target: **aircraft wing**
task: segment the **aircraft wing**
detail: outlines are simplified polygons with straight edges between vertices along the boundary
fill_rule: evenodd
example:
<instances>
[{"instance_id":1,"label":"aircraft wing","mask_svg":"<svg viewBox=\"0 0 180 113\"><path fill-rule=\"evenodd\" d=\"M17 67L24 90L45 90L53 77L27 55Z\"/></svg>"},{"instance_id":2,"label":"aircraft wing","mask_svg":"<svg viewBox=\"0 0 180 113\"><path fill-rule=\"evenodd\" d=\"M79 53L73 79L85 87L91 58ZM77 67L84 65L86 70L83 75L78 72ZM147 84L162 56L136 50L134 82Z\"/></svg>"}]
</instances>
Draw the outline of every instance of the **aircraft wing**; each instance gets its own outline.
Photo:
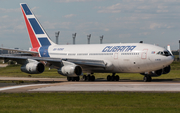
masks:
<instances>
[{"instance_id":1,"label":"aircraft wing","mask_svg":"<svg viewBox=\"0 0 180 113\"><path fill-rule=\"evenodd\" d=\"M30 59L38 61L44 61L49 63L57 67L61 67L62 66L61 62L64 61L70 62L75 64L80 65L87 66L100 67L104 68L105 66L105 64L103 60L96 60L80 59L65 59L57 58L41 57L25 56L15 56L12 54L9 54L5 55L0 55L0 59L3 59L7 61L9 60L13 60L18 62L18 63L20 62L25 62L25 60ZM21 64L23 63L19 63Z\"/></svg>"},{"instance_id":2,"label":"aircraft wing","mask_svg":"<svg viewBox=\"0 0 180 113\"><path fill-rule=\"evenodd\" d=\"M16 49L12 49L8 48L0 47L1 50L6 50L13 51L26 53L33 54L38 54L40 53L32 51L24 50Z\"/></svg>"},{"instance_id":3,"label":"aircraft wing","mask_svg":"<svg viewBox=\"0 0 180 113\"><path fill-rule=\"evenodd\" d=\"M82 59L62 59L62 60L74 63L75 64L88 66L101 67L103 67L104 69L105 65L105 64L103 60L96 60Z\"/></svg>"},{"instance_id":4,"label":"aircraft wing","mask_svg":"<svg viewBox=\"0 0 180 113\"><path fill-rule=\"evenodd\" d=\"M0 59L1 59L16 60L14 61L19 60L23 60L30 59L40 61L49 61L54 62L52 61L56 62L60 62L63 60L56 58L50 58L40 57L26 56L15 56L11 54L6 54L8 55L0 55Z\"/></svg>"}]
</instances>

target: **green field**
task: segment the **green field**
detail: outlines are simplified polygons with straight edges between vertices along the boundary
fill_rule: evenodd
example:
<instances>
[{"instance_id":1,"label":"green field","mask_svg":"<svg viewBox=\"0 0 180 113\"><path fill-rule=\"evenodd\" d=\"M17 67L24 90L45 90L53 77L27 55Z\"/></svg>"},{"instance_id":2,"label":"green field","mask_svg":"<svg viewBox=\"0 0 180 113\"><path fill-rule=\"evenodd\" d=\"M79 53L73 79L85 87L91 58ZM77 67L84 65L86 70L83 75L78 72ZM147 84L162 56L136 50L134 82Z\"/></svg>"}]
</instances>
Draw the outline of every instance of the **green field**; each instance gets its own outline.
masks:
<instances>
[{"instance_id":1,"label":"green field","mask_svg":"<svg viewBox=\"0 0 180 113\"><path fill-rule=\"evenodd\" d=\"M176 113L180 112L180 93L166 92L109 92L56 92L52 93L0 93L0 113L110 113L108 112L115 113L155 113ZM29 74L24 73L20 71L20 65L12 65L4 68L0 68L0 76L17 77L28 77ZM170 73L158 77L152 79L156 80L171 80L176 81L176 80L180 81L180 62L173 62L171 65L172 69ZM33 77L38 77L36 78L44 77L48 78L49 77L58 78L65 77L60 75L59 75L55 69L50 70L49 71L47 67L44 73L40 74L30 75ZM119 73L121 79L136 80L142 80L143 76L139 74ZM107 74L95 74L96 78L98 79L102 78L106 78Z\"/></svg>"},{"instance_id":2,"label":"green field","mask_svg":"<svg viewBox=\"0 0 180 113\"><path fill-rule=\"evenodd\" d=\"M94 93L90 92L77 92L75 93L21 93L17 93L11 94L1 93L0 96L0 113L107 113L112 112L121 113L125 112L126 113L165 113L169 112L172 113L176 113L180 112L180 93L151 93L117 92L105 92L97 93L99 92Z\"/></svg>"}]
</instances>

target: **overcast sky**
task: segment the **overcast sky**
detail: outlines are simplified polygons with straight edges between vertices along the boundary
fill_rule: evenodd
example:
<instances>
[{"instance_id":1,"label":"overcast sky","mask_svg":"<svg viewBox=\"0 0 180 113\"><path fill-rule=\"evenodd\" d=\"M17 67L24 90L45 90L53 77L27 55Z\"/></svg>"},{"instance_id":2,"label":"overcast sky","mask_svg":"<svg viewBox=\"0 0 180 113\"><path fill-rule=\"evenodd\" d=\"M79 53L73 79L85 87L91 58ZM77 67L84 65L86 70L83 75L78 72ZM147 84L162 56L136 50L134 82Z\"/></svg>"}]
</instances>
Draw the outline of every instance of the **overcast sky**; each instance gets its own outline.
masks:
<instances>
[{"instance_id":1,"label":"overcast sky","mask_svg":"<svg viewBox=\"0 0 180 113\"><path fill-rule=\"evenodd\" d=\"M22 13L20 9L20 3L27 3L29 7L33 10L33 12L38 18L38 19L50 37L55 43L55 32L60 30L59 44L72 44L72 33L77 33L76 44L87 44L87 35L91 33L91 43L96 44L100 43L100 39L99 36L104 35L103 43L135 43L140 41L144 41L144 43L156 44L162 47L166 47L169 43L172 50L176 50L179 48L180 32L180 0L0 0L0 46L13 48L16 47L23 49L27 49L31 47L29 37L26 28Z\"/></svg>"}]
</instances>

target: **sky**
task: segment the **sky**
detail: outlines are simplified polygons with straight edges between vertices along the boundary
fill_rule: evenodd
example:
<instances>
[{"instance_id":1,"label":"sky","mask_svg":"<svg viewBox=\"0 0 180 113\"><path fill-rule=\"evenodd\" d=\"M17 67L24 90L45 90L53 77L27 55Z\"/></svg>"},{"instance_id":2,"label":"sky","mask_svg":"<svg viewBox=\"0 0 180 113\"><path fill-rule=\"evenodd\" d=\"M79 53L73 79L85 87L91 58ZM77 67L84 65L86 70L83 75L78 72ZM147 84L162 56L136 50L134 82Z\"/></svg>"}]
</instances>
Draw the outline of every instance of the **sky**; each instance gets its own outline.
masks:
<instances>
[{"instance_id":1,"label":"sky","mask_svg":"<svg viewBox=\"0 0 180 113\"><path fill-rule=\"evenodd\" d=\"M72 34L77 32L76 39L76 44L87 44L87 35L91 34L91 44L100 44L100 36L104 35L103 43L138 43L142 40L144 43L155 44L165 48L168 45L170 45L172 50L178 50L179 46L180 34L180 0L0 0L0 46L12 48L18 48L27 50L31 46L28 33L25 24L22 13L20 7L20 3L27 3L42 25L51 39L55 42L55 32L60 31L59 44L73 44Z\"/></svg>"}]
</instances>

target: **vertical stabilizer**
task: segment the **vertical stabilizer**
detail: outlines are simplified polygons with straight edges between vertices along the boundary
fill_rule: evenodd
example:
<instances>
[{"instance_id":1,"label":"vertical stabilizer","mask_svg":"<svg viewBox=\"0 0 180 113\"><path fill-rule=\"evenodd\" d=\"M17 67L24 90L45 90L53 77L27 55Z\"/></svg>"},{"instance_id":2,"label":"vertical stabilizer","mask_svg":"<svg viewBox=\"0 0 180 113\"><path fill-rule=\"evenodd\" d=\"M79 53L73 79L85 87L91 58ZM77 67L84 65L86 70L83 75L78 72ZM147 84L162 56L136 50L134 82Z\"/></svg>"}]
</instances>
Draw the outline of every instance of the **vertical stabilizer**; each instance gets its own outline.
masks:
<instances>
[{"instance_id":1,"label":"vertical stabilizer","mask_svg":"<svg viewBox=\"0 0 180 113\"><path fill-rule=\"evenodd\" d=\"M38 48L44 46L48 46L56 44L52 42L39 22L38 21L34 14L33 13L29 8L27 4L23 3L20 4L21 8L25 21L27 28L31 43L33 48Z\"/></svg>"}]
</instances>

